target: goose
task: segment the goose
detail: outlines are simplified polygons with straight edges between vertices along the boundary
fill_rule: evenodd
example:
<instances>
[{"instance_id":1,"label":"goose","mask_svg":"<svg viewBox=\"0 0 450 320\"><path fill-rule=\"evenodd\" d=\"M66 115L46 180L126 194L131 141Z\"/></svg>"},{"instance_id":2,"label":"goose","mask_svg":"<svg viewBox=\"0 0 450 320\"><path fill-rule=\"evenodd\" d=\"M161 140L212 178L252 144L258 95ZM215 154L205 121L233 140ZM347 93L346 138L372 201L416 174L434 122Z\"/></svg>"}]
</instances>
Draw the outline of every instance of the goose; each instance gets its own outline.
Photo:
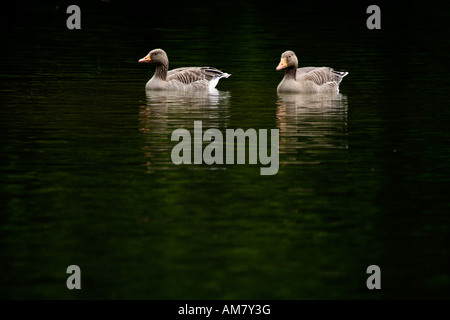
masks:
<instances>
[{"instance_id":1,"label":"goose","mask_svg":"<svg viewBox=\"0 0 450 320\"><path fill-rule=\"evenodd\" d=\"M334 70L333 68L327 67L308 67L298 68L298 59L293 51L288 50L282 54L280 62L276 68L277 71L285 69L285 73L284 77L277 87L277 93L339 93L339 85L342 80L348 73Z\"/></svg>"},{"instance_id":2,"label":"goose","mask_svg":"<svg viewBox=\"0 0 450 320\"><path fill-rule=\"evenodd\" d=\"M232 74L225 73L213 67L186 67L174 69L169 71L169 60L165 51L161 49L155 49L151 51L143 58L138 61L140 63L150 63L156 65L156 69L154 75L146 84L146 90L171 90L175 91L180 90L213 90L216 86L221 78L227 78Z\"/></svg>"}]
</instances>

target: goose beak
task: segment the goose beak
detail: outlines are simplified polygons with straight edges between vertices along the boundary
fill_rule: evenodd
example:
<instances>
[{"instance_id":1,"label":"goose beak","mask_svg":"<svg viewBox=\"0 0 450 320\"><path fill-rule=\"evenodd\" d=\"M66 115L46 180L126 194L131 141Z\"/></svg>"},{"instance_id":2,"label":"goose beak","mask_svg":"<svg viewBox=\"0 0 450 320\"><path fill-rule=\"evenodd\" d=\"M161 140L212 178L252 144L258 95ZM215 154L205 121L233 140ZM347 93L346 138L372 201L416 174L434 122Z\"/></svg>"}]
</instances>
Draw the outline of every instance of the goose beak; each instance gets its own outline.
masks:
<instances>
[{"instance_id":1,"label":"goose beak","mask_svg":"<svg viewBox=\"0 0 450 320\"><path fill-rule=\"evenodd\" d=\"M150 57L150 54L148 54L148 55L138 61L140 63L148 63L152 61Z\"/></svg>"},{"instance_id":2,"label":"goose beak","mask_svg":"<svg viewBox=\"0 0 450 320\"><path fill-rule=\"evenodd\" d=\"M279 65L276 68L277 71L281 70L287 67L287 65L286 58L281 58Z\"/></svg>"}]
</instances>

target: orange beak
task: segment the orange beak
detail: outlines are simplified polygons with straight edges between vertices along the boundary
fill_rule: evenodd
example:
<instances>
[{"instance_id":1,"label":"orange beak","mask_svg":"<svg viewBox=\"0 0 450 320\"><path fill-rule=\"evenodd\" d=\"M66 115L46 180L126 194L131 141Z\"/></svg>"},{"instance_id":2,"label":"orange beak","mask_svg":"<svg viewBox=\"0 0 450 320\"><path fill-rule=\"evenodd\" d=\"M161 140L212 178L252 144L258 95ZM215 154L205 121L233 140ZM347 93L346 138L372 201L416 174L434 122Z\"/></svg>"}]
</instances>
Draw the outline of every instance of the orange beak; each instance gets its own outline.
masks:
<instances>
[{"instance_id":1,"label":"orange beak","mask_svg":"<svg viewBox=\"0 0 450 320\"><path fill-rule=\"evenodd\" d=\"M281 70L287 67L287 65L286 58L281 58L279 65L276 68L277 71Z\"/></svg>"},{"instance_id":2,"label":"orange beak","mask_svg":"<svg viewBox=\"0 0 450 320\"><path fill-rule=\"evenodd\" d=\"M148 55L138 61L140 63L148 63L152 61L150 57L150 54L148 54Z\"/></svg>"}]
</instances>

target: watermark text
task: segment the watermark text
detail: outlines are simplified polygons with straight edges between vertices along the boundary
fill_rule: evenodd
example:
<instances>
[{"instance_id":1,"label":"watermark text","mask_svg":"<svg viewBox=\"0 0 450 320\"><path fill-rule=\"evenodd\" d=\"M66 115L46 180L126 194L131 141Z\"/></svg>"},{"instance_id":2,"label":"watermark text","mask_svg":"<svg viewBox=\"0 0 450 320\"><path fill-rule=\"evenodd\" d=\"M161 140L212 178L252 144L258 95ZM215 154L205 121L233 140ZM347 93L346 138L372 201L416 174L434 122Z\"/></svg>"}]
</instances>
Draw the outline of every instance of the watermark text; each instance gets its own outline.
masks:
<instances>
[{"instance_id":1,"label":"watermark text","mask_svg":"<svg viewBox=\"0 0 450 320\"><path fill-rule=\"evenodd\" d=\"M179 141L179 143L173 147L171 154L172 162L177 165L182 164L200 164L204 163L209 165L216 164L246 164L246 154L248 154L248 164L257 164L259 159L260 164L266 166L260 168L260 175L274 175L278 172L279 166L279 129L270 129L270 145L268 139L268 129L259 129L258 132L254 129L225 129L225 138L219 129L211 128L203 132L202 125L202 121L194 121L193 137L187 129L182 128L174 130L171 136L171 141ZM209 142L209 143L203 150L203 142Z\"/></svg>"}]
</instances>

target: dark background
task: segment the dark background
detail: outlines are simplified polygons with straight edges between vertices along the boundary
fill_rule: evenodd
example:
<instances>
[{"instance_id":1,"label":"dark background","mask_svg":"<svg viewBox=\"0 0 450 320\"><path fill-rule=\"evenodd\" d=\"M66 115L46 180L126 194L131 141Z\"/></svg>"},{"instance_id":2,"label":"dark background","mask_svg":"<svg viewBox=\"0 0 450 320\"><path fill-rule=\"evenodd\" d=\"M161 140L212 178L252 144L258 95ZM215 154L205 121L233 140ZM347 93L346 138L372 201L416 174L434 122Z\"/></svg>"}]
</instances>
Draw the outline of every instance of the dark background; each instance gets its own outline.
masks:
<instances>
[{"instance_id":1,"label":"dark background","mask_svg":"<svg viewBox=\"0 0 450 320\"><path fill-rule=\"evenodd\" d=\"M113 1L25 1L8 3L1 12L0 89L0 170L1 182L0 251L0 296L5 299L405 299L448 299L450 286L449 266L449 105L447 72L449 4L428 2L346 1L229 2ZM178 128L192 128L193 120L203 120L205 127L230 128L280 128L280 170L276 176L262 178L256 166L207 167L176 167L170 162L171 132ZM159 47L168 51L171 67L211 65L233 75L220 81L218 97L198 99L146 96L144 86L154 69L136 62L151 50ZM334 99L302 98L290 100L276 94L276 87L283 75L275 70L283 50L295 50L302 66L325 65L350 72L341 85L341 97ZM65 287L67 265L78 264L82 271L82 291L70 291ZM382 291L370 291L365 287L367 265L378 264L382 271ZM66 29L66 7L72 3L81 7L81 30ZM368 30L366 8L373 3L381 7L381 30Z\"/></svg>"}]
</instances>

